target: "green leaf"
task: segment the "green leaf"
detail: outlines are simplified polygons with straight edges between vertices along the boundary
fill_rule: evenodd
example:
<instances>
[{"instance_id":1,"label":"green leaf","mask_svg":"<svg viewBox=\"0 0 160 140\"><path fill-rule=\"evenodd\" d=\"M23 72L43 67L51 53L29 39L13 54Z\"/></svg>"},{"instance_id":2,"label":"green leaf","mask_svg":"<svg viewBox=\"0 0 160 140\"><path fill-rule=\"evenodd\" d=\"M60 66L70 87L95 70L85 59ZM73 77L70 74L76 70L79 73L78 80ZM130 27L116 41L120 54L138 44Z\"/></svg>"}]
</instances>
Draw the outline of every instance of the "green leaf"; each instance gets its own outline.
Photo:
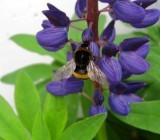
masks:
<instances>
[{"instance_id":1,"label":"green leaf","mask_svg":"<svg viewBox=\"0 0 160 140\"><path fill-rule=\"evenodd\" d=\"M51 140L51 139L50 135L49 130L46 123L42 113L40 110L37 114L36 119L35 117L35 121L33 127L32 134L33 140Z\"/></svg>"},{"instance_id":2,"label":"green leaf","mask_svg":"<svg viewBox=\"0 0 160 140\"><path fill-rule=\"evenodd\" d=\"M68 112L68 116L67 125L65 126L69 126L75 122L76 122L77 118L78 118L78 114L79 102L79 97L78 93L76 94L71 94L66 96L65 98L67 106Z\"/></svg>"},{"instance_id":3,"label":"green leaf","mask_svg":"<svg viewBox=\"0 0 160 140\"><path fill-rule=\"evenodd\" d=\"M10 73L2 77L2 82L8 83L10 84L14 84L17 76L19 72L24 71L28 73L32 79L33 81L46 79L48 78L52 79L51 78L53 75L52 71L54 71L52 70L58 68L58 66L53 66L45 64L35 64L33 65L27 66L25 67Z\"/></svg>"},{"instance_id":4,"label":"green leaf","mask_svg":"<svg viewBox=\"0 0 160 140\"><path fill-rule=\"evenodd\" d=\"M21 72L18 76L16 81L15 94L15 100L16 108L18 112L20 118L25 125L27 129L31 132L32 132L32 129L35 117L37 113L40 109L41 105L40 104L40 99L37 90L33 84L33 82L29 76L25 72Z\"/></svg>"},{"instance_id":5,"label":"green leaf","mask_svg":"<svg viewBox=\"0 0 160 140\"><path fill-rule=\"evenodd\" d=\"M61 140L90 140L95 137L95 136L103 123L106 118L106 115L104 114L99 114L101 115L96 115L96 116L85 119L76 123L75 123L69 127L69 128L65 130L60 139Z\"/></svg>"},{"instance_id":6,"label":"green leaf","mask_svg":"<svg viewBox=\"0 0 160 140\"><path fill-rule=\"evenodd\" d=\"M19 34L12 36L10 39L18 45L23 48L29 51L43 55L49 55L55 58L55 60L60 61L58 62L64 63L66 60L66 54L69 48L66 46L62 49L56 52L51 52L47 51L44 49L37 43L36 38L34 35L24 34Z\"/></svg>"},{"instance_id":7,"label":"green leaf","mask_svg":"<svg viewBox=\"0 0 160 140\"><path fill-rule=\"evenodd\" d=\"M18 118L15 114L10 106L1 95L0 98L0 137L1 137L7 140L29 140L29 137L26 132L24 127Z\"/></svg>"},{"instance_id":8,"label":"green leaf","mask_svg":"<svg viewBox=\"0 0 160 140\"><path fill-rule=\"evenodd\" d=\"M131 113L127 116L119 116L121 115L114 114L117 118L126 123L141 129L147 130L152 132L160 134L160 126L159 128L160 120L160 114L159 109L160 101L145 101L147 102L133 104L131 107Z\"/></svg>"},{"instance_id":9,"label":"green leaf","mask_svg":"<svg viewBox=\"0 0 160 140\"><path fill-rule=\"evenodd\" d=\"M67 108L65 102L64 97L54 96L50 94L48 94L45 102L44 109L44 116L48 126L51 136L52 140L57 140L60 136L63 131L66 124L67 118Z\"/></svg>"}]
</instances>

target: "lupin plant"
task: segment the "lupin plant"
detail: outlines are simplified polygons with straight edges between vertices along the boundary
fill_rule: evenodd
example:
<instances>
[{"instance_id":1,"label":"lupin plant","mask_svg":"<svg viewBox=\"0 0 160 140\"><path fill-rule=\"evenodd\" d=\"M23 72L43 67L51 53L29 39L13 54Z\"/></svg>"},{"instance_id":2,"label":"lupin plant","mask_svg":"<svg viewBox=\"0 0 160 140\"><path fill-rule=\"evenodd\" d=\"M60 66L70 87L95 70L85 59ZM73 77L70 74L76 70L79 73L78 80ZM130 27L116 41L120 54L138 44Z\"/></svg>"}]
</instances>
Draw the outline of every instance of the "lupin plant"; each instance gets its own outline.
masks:
<instances>
[{"instance_id":1,"label":"lupin plant","mask_svg":"<svg viewBox=\"0 0 160 140\"><path fill-rule=\"evenodd\" d=\"M160 93L160 75L159 71L160 67L160 45L159 41L160 29L158 22L160 15L160 11L149 7L158 1L156 0L77 0L75 4L75 14L71 20L65 12L60 10L52 4L47 3L48 9L42 12L46 18L42 23L43 29L35 35L22 34L14 35L10 39L23 48L41 55L49 55L53 60L51 64L33 64L10 73L2 77L0 81L11 84L15 84L14 98L15 100L16 114L2 96L0 96L0 140L101 140L126 140L130 139L135 140L160 140ZM137 29L129 34L120 35L116 33L116 27L117 21L124 23L126 28ZM104 26L106 21L104 14L110 16L111 20ZM104 4L104 8L99 9L99 3Z\"/></svg>"},{"instance_id":2,"label":"lupin plant","mask_svg":"<svg viewBox=\"0 0 160 140\"><path fill-rule=\"evenodd\" d=\"M73 52L69 54L68 63L55 72L55 77L52 82L49 82L46 87L50 93L56 96L65 96L74 93L83 93L83 87L84 83L83 80L88 79L92 80L93 86L95 91L92 99L86 95L93 103L89 110L89 114L92 116L101 113L108 113L107 108L101 103L108 101L104 98L103 93L105 90L102 85L108 88L109 92L108 103L112 111L121 115L128 115L130 112L130 104L145 101L134 93L138 90L138 89L146 87L145 81L142 82L130 81L125 82L125 79L133 75L137 75L144 74L149 69L150 65L145 59L149 51L149 38L145 37L140 37L126 38L119 44L115 44L114 40L116 37L115 22L118 20L127 23L136 28L144 28L153 25L159 20L160 12L158 9L145 9L149 6L156 2L156 0L138 0L134 1L126 0L99 0L99 1L104 3L105 8L98 10L98 0L81 0L77 0L75 7L75 12L79 19L74 20L70 20L66 14L51 4L47 4L49 10L42 11L47 18L42 24L43 30L38 32L36 36L39 44L45 49L54 53L64 47L66 43L70 43L70 45L74 46ZM69 29L73 27L71 22L81 22L82 20L87 22L88 27L82 31L82 42L76 42L67 36ZM99 15L102 13L107 13L111 16L112 20L103 31L99 37L98 32Z\"/></svg>"}]
</instances>

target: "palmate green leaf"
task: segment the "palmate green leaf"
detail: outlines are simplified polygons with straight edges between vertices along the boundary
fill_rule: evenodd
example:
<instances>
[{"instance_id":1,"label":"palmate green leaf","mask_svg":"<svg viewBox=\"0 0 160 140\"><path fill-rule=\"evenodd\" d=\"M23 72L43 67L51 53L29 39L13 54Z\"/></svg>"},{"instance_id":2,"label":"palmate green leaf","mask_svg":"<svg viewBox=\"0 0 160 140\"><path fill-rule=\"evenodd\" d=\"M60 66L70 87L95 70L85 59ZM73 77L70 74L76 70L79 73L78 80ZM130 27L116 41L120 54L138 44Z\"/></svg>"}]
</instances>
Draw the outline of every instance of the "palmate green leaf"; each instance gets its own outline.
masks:
<instances>
[{"instance_id":1,"label":"palmate green leaf","mask_svg":"<svg viewBox=\"0 0 160 140\"><path fill-rule=\"evenodd\" d=\"M147 130L152 132L160 134L160 126L159 128L160 120L160 111L159 104L160 106L160 101L145 101L147 102L138 103L131 105L131 113L127 116L119 116L121 115L114 114L117 118L126 123L141 129Z\"/></svg>"},{"instance_id":2,"label":"palmate green leaf","mask_svg":"<svg viewBox=\"0 0 160 140\"><path fill-rule=\"evenodd\" d=\"M17 76L20 71L24 71L28 73L32 79L33 81L45 79L50 78L50 80L52 76L52 72L54 68L58 68L58 66L53 66L45 64L32 64L34 65L27 66L25 67L10 73L6 75L1 78L1 81L5 83L14 84Z\"/></svg>"},{"instance_id":3,"label":"palmate green leaf","mask_svg":"<svg viewBox=\"0 0 160 140\"><path fill-rule=\"evenodd\" d=\"M32 133L33 140L51 140L51 139L50 135L49 130L46 123L43 115L41 111L40 110L37 114L37 115L34 122Z\"/></svg>"},{"instance_id":4,"label":"palmate green leaf","mask_svg":"<svg viewBox=\"0 0 160 140\"><path fill-rule=\"evenodd\" d=\"M56 52L51 52L47 51L44 49L37 43L35 35L23 34L19 34L12 36L10 39L18 45L23 48L29 51L43 55L49 55L53 57L54 57L54 59L62 63L66 62L66 53L71 49L67 46L69 45L64 45L66 46L62 49Z\"/></svg>"},{"instance_id":5,"label":"palmate green leaf","mask_svg":"<svg viewBox=\"0 0 160 140\"><path fill-rule=\"evenodd\" d=\"M0 97L0 137L1 137L6 140L28 140L30 139L24 127L18 118L15 114L10 106L1 95Z\"/></svg>"},{"instance_id":6,"label":"palmate green leaf","mask_svg":"<svg viewBox=\"0 0 160 140\"><path fill-rule=\"evenodd\" d=\"M99 114L101 115L97 115L93 117L87 118L72 125L67 129L64 132L60 138L60 140L92 140L92 138L94 138L101 126L106 118L106 115L104 114Z\"/></svg>"},{"instance_id":7,"label":"palmate green leaf","mask_svg":"<svg viewBox=\"0 0 160 140\"><path fill-rule=\"evenodd\" d=\"M40 110L41 106L40 102L40 98L38 94L38 92L31 79L25 72L21 72L18 76L16 81L15 94L15 100L16 108L18 112L20 118L26 127L31 133L32 131L33 123L38 111Z\"/></svg>"},{"instance_id":8,"label":"palmate green leaf","mask_svg":"<svg viewBox=\"0 0 160 140\"><path fill-rule=\"evenodd\" d=\"M69 126L75 122L76 122L76 121L78 117L78 110L79 106L80 96L77 94L79 93L75 94L71 94L65 97L66 102L67 106L68 113L68 117L66 126L68 127Z\"/></svg>"},{"instance_id":9,"label":"palmate green leaf","mask_svg":"<svg viewBox=\"0 0 160 140\"><path fill-rule=\"evenodd\" d=\"M66 124L67 118L67 109L66 104L64 98L65 97L54 96L50 94L48 94L45 102L44 109L44 114L45 120L49 129L51 135L51 139L53 140L57 140L60 136L63 131Z\"/></svg>"}]
</instances>

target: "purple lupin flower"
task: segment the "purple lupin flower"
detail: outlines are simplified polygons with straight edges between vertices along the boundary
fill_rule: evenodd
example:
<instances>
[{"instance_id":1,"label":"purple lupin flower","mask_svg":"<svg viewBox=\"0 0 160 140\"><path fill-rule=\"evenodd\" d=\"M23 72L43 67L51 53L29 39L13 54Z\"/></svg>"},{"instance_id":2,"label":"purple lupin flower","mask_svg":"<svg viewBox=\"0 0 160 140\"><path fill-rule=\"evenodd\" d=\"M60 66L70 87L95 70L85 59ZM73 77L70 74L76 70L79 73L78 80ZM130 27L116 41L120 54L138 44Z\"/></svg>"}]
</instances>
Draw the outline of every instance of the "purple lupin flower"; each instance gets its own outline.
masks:
<instances>
[{"instance_id":1,"label":"purple lupin flower","mask_svg":"<svg viewBox=\"0 0 160 140\"><path fill-rule=\"evenodd\" d=\"M134 1L134 3L142 7L143 9L144 7L145 12L145 16L143 20L142 21L137 23L133 23L132 26L138 28L144 28L150 26L154 24L159 20L160 16L160 11L157 9L146 9L146 8L156 2L158 1L156 0L138 0Z\"/></svg>"},{"instance_id":2,"label":"purple lupin flower","mask_svg":"<svg viewBox=\"0 0 160 140\"><path fill-rule=\"evenodd\" d=\"M83 80L80 80L74 77L69 77L71 78L60 80L62 81L53 81L49 83L48 83L46 87L48 92L54 95L59 96L65 96L69 94L80 92L82 89L84 84Z\"/></svg>"},{"instance_id":3,"label":"purple lupin flower","mask_svg":"<svg viewBox=\"0 0 160 140\"><path fill-rule=\"evenodd\" d=\"M69 19L64 12L61 11L54 6L50 4L47 4L49 10L47 10L43 11L43 14L49 19L43 21L42 26L44 29L38 32L36 36L38 43L45 49L49 51L56 51L62 48L67 41L68 39L68 27L70 23L70 21Z\"/></svg>"},{"instance_id":4,"label":"purple lupin flower","mask_svg":"<svg viewBox=\"0 0 160 140\"><path fill-rule=\"evenodd\" d=\"M111 84L109 88L110 88L110 95L108 99L108 102L112 111L118 114L123 115L128 115L130 112L130 104L138 102L142 102L143 100L143 99L134 94L137 90L141 88L146 86L147 85L143 82L134 82L128 83L116 82L118 83Z\"/></svg>"},{"instance_id":5,"label":"purple lupin flower","mask_svg":"<svg viewBox=\"0 0 160 140\"><path fill-rule=\"evenodd\" d=\"M38 32L36 36L38 43L45 49L49 51L56 51L62 48L65 43L66 43L67 39L67 29L63 27L57 27L51 26L53 27L46 28L41 31Z\"/></svg>"},{"instance_id":6,"label":"purple lupin flower","mask_svg":"<svg viewBox=\"0 0 160 140\"><path fill-rule=\"evenodd\" d=\"M142 21L145 16L145 10L140 6L134 3L129 0L117 0L113 3L112 7L113 5L113 13L116 20L120 20L127 23L137 23Z\"/></svg>"},{"instance_id":7,"label":"purple lupin flower","mask_svg":"<svg viewBox=\"0 0 160 140\"><path fill-rule=\"evenodd\" d=\"M86 11L86 0L77 0L75 7L75 11L76 15L80 18L85 17Z\"/></svg>"},{"instance_id":8,"label":"purple lupin flower","mask_svg":"<svg viewBox=\"0 0 160 140\"><path fill-rule=\"evenodd\" d=\"M93 42L90 42L89 47L89 48L91 51L94 57L95 55L98 59L100 56L100 51L98 46L97 43Z\"/></svg>"},{"instance_id":9,"label":"purple lupin flower","mask_svg":"<svg viewBox=\"0 0 160 140\"><path fill-rule=\"evenodd\" d=\"M103 47L103 45L107 45L108 42L113 42L115 38L116 33L115 32L114 23L115 25L115 20L112 20L108 25L103 31L100 36L100 41L102 45Z\"/></svg>"},{"instance_id":10,"label":"purple lupin flower","mask_svg":"<svg viewBox=\"0 0 160 140\"><path fill-rule=\"evenodd\" d=\"M92 116L103 113L108 114L108 112L105 106L102 105L103 101L104 101L104 97L100 91L99 89L96 89L94 93L94 98L93 98L94 100L94 104L90 107L89 111L89 115Z\"/></svg>"},{"instance_id":11,"label":"purple lupin flower","mask_svg":"<svg viewBox=\"0 0 160 140\"><path fill-rule=\"evenodd\" d=\"M121 63L122 69L123 69L131 74L141 74L145 72L149 69L150 65L147 61L142 58L144 57L145 57L148 52L148 47L145 46L147 45L143 45L149 41L149 39L145 37L136 37L138 38L134 38L126 39L121 43L119 47L120 49L119 55L118 56L120 65ZM146 51L143 50L144 53L145 51L145 54L144 54L137 52L135 51L139 48L141 47L143 46ZM143 54L143 57L142 56Z\"/></svg>"},{"instance_id":12,"label":"purple lupin flower","mask_svg":"<svg viewBox=\"0 0 160 140\"><path fill-rule=\"evenodd\" d=\"M145 10L145 17L144 18L141 22L135 23L130 24L134 27L139 28L144 28L150 26L154 24L159 20L160 16L160 11L156 9L151 9L149 10Z\"/></svg>"},{"instance_id":13,"label":"purple lupin flower","mask_svg":"<svg viewBox=\"0 0 160 140\"><path fill-rule=\"evenodd\" d=\"M82 38L83 42L89 42L93 41L94 36L93 32L90 28L86 28L83 32L82 34Z\"/></svg>"},{"instance_id":14,"label":"purple lupin flower","mask_svg":"<svg viewBox=\"0 0 160 140\"><path fill-rule=\"evenodd\" d=\"M114 83L120 81L122 77L122 69L120 64L115 58L111 57L104 56L100 59L99 64L99 66L106 76L108 80L110 83Z\"/></svg>"},{"instance_id":15,"label":"purple lupin flower","mask_svg":"<svg viewBox=\"0 0 160 140\"><path fill-rule=\"evenodd\" d=\"M131 2L133 1L127 0L98 0L105 3L109 3L110 4L110 8L109 12L111 16L114 20L120 20L127 23L130 23L133 27L138 28L144 28L150 26L154 24L159 20L160 16L160 11L157 9L145 9L149 6L156 2L158 0L138 0Z\"/></svg>"}]
</instances>

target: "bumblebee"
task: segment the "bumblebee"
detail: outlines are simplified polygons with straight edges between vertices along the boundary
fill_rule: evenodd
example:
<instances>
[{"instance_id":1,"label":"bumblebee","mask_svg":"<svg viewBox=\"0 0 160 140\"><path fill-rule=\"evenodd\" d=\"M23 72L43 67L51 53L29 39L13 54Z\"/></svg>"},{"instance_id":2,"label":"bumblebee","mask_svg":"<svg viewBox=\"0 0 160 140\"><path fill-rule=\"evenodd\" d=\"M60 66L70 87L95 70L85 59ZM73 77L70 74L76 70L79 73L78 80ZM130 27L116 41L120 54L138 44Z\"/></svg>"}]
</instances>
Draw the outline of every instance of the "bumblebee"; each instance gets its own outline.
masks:
<instances>
[{"instance_id":1,"label":"bumblebee","mask_svg":"<svg viewBox=\"0 0 160 140\"><path fill-rule=\"evenodd\" d=\"M105 75L100 69L94 62L95 61L95 57L92 53L88 46L90 45L87 43L82 43L78 49L73 53L73 57L68 63L58 70L56 71L54 79L55 81L59 81L59 80L71 77L72 75L79 79L83 79L84 80L89 78L93 81L95 81L103 85L107 83L107 79Z\"/></svg>"}]
</instances>

